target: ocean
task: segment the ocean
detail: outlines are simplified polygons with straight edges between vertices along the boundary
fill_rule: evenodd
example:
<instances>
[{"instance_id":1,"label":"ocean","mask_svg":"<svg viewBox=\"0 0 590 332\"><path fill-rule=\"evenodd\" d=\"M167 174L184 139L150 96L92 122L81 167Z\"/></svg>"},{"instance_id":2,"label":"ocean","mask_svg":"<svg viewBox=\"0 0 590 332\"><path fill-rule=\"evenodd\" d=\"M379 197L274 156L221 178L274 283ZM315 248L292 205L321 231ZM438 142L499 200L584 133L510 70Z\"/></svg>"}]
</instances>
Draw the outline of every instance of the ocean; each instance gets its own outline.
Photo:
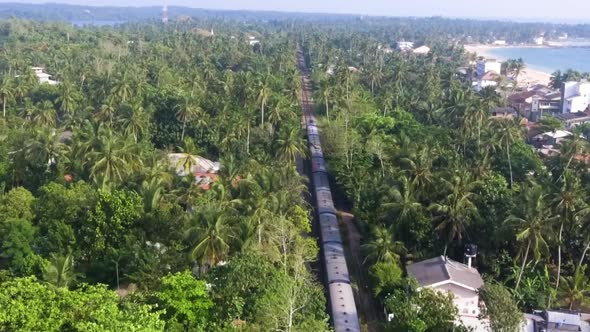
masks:
<instances>
[{"instance_id":1,"label":"ocean","mask_svg":"<svg viewBox=\"0 0 590 332\"><path fill-rule=\"evenodd\" d=\"M557 70L562 70L573 69L582 72L590 72L590 48L586 47L558 48L507 47L505 48L491 48L484 51L488 57L495 57L500 60L523 58L524 61L529 68L551 73Z\"/></svg>"}]
</instances>

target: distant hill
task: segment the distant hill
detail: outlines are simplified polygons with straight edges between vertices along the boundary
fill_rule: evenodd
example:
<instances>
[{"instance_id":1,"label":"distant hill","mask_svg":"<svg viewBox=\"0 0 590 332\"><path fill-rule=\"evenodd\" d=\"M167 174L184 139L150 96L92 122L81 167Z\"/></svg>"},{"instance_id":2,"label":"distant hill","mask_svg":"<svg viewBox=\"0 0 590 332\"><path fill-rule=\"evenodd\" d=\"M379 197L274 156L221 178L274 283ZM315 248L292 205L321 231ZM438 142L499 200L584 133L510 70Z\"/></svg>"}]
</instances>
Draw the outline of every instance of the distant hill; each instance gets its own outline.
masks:
<instances>
[{"instance_id":1,"label":"distant hill","mask_svg":"<svg viewBox=\"0 0 590 332\"><path fill-rule=\"evenodd\" d=\"M139 7L105 7L58 4L31 4L9 3L0 3L0 19L13 18L20 18L47 21L89 21L93 20L100 21L136 21L161 18L162 10L161 6ZM222 16L226 18L242 20L260 19L265 20L277 20L289 18L308 19L319 18L335 20L344 18L357 17L353 15L320 14L273 12L236 11L222 10L213 10L176 6L170 6L168 15L172 18L179 16L203 17Z\"/></svg>"}]
</instances>

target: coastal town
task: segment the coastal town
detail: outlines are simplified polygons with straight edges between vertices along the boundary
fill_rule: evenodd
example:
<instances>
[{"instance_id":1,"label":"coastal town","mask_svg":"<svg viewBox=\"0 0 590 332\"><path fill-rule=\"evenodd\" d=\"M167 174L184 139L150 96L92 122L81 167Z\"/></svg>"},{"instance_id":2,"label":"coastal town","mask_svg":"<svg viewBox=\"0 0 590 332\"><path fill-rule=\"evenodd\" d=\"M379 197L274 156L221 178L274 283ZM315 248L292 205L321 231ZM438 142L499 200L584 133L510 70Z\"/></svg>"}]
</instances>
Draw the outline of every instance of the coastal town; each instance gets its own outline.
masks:
<instances>
[{"instance_id":1,"label":"coastal town","mask_svg":"<svg viewBox=\"0 0 590 332\"><path fill-rule=\"evenodd\" d=\"M573 10L562 4L504 0L466 5L467 0L392 3L382 0L301 3L256 1L265 9L206 9L179 5L182 0L162 0L162 7L140 7L130 0L117 1L125 7L94 5L83 5L0 3L0 331L31 332L43 331L264 332L590 332L590 42L590 22L575 23L575 12L590 13L590 3L578 2ZM536 5L531 22L513 17L514 13L529 12ZM417 6L419 16L403 16L404 6ZM355 14L370 9L374 15L324 13L352 9ZM560 12L569 16L561 21L540 18ZM291 6L287 12L273 11L279 5Z\"/></svg>"}]
</instances>

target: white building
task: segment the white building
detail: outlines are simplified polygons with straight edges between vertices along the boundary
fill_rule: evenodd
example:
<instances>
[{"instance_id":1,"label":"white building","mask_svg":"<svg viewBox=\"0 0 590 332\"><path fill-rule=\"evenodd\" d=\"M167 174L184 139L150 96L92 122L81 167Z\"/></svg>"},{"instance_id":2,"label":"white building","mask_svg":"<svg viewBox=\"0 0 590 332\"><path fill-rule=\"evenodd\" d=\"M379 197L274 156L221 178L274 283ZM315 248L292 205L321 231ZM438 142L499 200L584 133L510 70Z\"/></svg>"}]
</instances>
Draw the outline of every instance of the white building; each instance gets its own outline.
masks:
<instances>
[{"instance_id":1,"label":"white building","mask_svg":"<svg viewBox=\"0 0 590 332\"><path fill-rule=\"evenodd\" d=\"M400 51L404 52L405 51L409 51L413 50L414 46L414 42L411 42L401 41L397 43L397 45Z\"/></svg>"},{"instance_id":2,"label":"white building","mask_svg":"<svg viewBox=\"0 0 590 332\"><path fill-rule=\"evenodd\" d=\"M51 79L51 75L46 73L45 74L45 69L42 67L34 67L30 68L32 69L37 77L40 84L44 84L55 85L59 84L59 82Z\"/></svg>"},{"instance_id":3,"label":"white building","mask_svg":"<svg viewBox=\"0 0 590 332\"><path fill-rule=\"evenodd\" d=\"M488 71L481 77L475 82L473 83L473 87L474 87L476 91L480 91L485 88L488 87L495 87L498 85L498 81L500 77L500 75L494 71Z\"/></svg>"},{"instance_id":4,"label":"white building","mask_svg":"<svg viewBox=\"0 0 590 332\"><path fill-rule=\"evenodd\" d=\"M503 46L507 45L507 44L506 40L495 40L493 43L493 45L498 46Z\"/></svg>"},{"instance_id":5,"label":"white building","mask_svg":"<svg viewBox=\"0 0 590 332\"><path fill-rule=\"evenodd\" d=\"M420 288L426 287L453 294L455 298L454 303L458 310L460 320L467 328L472 328L474 332L487 332L487 321L478 319L480 312L478 291L484 284L483 280L480 275L477 269L441 256L437 257L413 264L407 266L408 276L416 279Z\"/></svg>"},{"instance_id":6,"label":"white building","mask_svg":"<svg viewBox=\"0 0 590 332\"><path fill-rule=\"evenodd\" d=\"M583 112L587 111L590 104L590 82L583 81L581 82L575 82L571 81L562 83L561 94L562 103L561 110L562 113L570 113Z\"/></svg>"},{"instance_id":7,"label":"white building","mask_svg":"<svg viewBox=\"0 0 590 332\"><path fill-rule=\"evenodd\" d=\"M260 43L258 39L254 36L250 35L247 40L249 44L250 45L252 46Z\"/></svg>"},{"instance_id":8,"label":"white building","mask_svg":"<svg viewBox=\"0 0 590 332\"><path fill-rule=\"evenodd\" d=\"M543 45L544 43L544 38L543 36L539 36L533 39L534 44L539 45Z\"/></svg>"},{"instance_id":9,"label":"white building","mask_svg":"<svg viewBox=\"0 0 590 332\"><path fill-rule=\"evenodd\" d=\"M480 78L484 76L487 73L491 71L495 72L497 74L501 74L501 69L502 63L493 59L485 59L487 60L482 60L478 61L476 65L476 69L477 77Z\"/></svg>"},{"instance_id":10,"label":"white building","mask_svg":"<svg viewBox=\"0 0 590 332\"><path fill-rule=\"evenodd\" d=\"M413 50L413 53L419 55L427 55L430 51L431 49L427 46L423 45Z\"/></svg>"}]
</instances>

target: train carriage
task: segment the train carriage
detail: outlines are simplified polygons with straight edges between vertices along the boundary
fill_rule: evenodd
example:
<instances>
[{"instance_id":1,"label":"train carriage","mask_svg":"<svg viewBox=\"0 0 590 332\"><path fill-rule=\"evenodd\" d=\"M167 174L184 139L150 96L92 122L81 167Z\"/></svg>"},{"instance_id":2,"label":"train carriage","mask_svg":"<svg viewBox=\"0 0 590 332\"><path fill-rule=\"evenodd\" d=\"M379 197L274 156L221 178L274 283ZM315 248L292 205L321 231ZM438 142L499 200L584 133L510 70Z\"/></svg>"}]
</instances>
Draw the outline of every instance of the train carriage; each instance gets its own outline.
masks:
<instances>
[{"instance_id":1,"label":"train carriage","mask_svg":"<svg viewBox=\"0 0 590 332\"><path fill-rule=\"evenodd\" d=\"M325 159L322 157L312 157L311 159L312 173L322 172L327 173L327 167L326 169Z\"/></svg>"},{"instance_id":2,"label":"train carriage","mask_svg":"<svg viewBox=\"0 0 590 332\"><path fill-rule=\"evenodd\" d=\"M326 274L328 285L335 282L350 283L350 276L347 267L346 260L344 252L342 243L323 243L324 254Z\"/></svg>"},{"instance_id":3,"label":"train carriage","mask_svg":"<svg viewBox=\"0 0 590 332\"><path fill-rule=\"evenodd\" d=\"M351 285L346 283L334 283L329 285L329 289L331 310L331 314L334 325L335 332L359 332L361 331L353 293Z\"/></svg>"},{"instance_id":4,"label":"train carriage","mask_svg":"<svg viewBox=\"0 0 590 332\"><path fill-rule=\"evenodd\" d=\"M316 190L315 193L316 193L316 197L317 209L318 215L321 215L325 213L332 213L330 214L336 215L336 210L333 203L332 197L330 191L324 190Z\"/></svg>"},{"instance_id":5,"label":"train carriage","mask_svg":"<svg viewBox=\"0 0 590 332\"><path fill-rule=\"evenodd\" d=\"M321 237L322 243L330 242L331 243L338 243L338 242L342 243L342 239L340 233L338 221L336 216L331 214L323 214L319 216L320 223Z\"/></svg>"},{"instance_id":6,"label":"train carriage","mask_svg":"<svg viewBox=\"0 0 590 332\"><path fill-rule=\"evenodd\" d=\"M316 191L319 190L323 190L330 191L330 186L327 174L322 172L318 172L312 174L314 186Z\"/></svg>"}]
</instances>

